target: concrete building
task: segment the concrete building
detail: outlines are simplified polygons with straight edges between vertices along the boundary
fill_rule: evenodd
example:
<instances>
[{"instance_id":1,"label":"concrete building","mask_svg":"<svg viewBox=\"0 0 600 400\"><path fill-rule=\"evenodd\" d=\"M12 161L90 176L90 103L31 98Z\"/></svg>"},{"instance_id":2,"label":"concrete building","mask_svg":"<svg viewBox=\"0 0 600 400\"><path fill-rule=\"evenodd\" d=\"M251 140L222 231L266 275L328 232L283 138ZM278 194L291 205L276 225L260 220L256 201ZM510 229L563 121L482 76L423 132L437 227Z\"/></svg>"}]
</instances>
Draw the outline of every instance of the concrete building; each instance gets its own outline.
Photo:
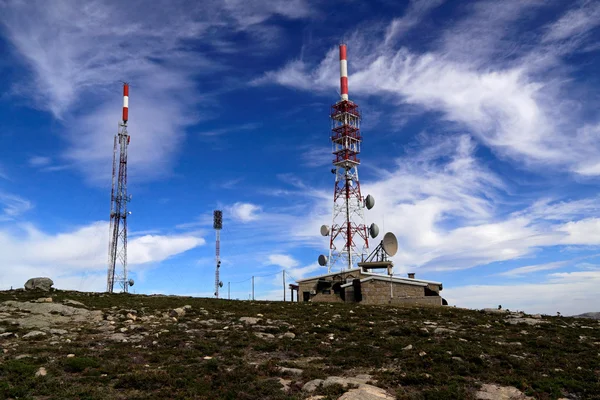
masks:
<instances>
[{"instance_id":1,"label":"concrete building","mask_svg":"<svg viewBox=\"0 0 600 400\"><path fill-rule=\"evenodd\" d=\"M416 304L437 306L446 305L446 301L440 296L443 286L441 282L428 281L415 278L415 273L410 273L407 278L391 276L384 274L369 272L362 268L357 268L338 272L297 280L298 302L341 302L367 304L373 305L378 304Z\"/></svg>"}]
</instances>

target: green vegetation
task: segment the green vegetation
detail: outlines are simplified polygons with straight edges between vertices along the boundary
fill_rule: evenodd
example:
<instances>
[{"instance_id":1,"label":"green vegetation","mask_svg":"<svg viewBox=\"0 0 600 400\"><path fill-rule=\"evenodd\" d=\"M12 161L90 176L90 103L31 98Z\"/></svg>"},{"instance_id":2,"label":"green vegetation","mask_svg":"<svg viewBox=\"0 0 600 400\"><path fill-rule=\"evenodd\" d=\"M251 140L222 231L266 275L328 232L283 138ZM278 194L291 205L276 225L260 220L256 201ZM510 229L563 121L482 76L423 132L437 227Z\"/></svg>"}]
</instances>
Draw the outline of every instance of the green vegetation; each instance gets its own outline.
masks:
<instances>
[{"instance_id":1,"label":"green vegetation","mask_svg":"<svg viewBox=\"0 0 600 400\"><path fill-rule=\"evenodd\" d=\"M69 334L57 336L49 335L31 341L11 336L0 341L0 398L39 399L302 399L308 396L301 388L307 381L332 376L353 376L370 373L372 382L400 399L474 399L477 388L486 383L515 387L535 399L600 399L600 321L545 316L539 325L509 324L505 315L446 307L435 308L369 306L335 304L232 301L173 296L115 295L57 291L47 294L11 291L0 293L0 303L8 300L27 301L51 295L55 304L67 299L79 301L91 310L102 310L104 320L75 326L59 326ZM335 399L351 388L334 385L319 388L310 395L323 395L327 399ZM21 336L30 331L8 321L18 315L0 321L0 327ZM176 320L166 315L170 310L185 305L192 307ZM256 325L240 323L240 317L260 318ZM301 369L300 373L282 372L280 367ZM47 370L46 376L35 376L41 366ZM279 378L287 379L289 388L285 392ZM111 335L122 335L127 341L111 340ZM126 315L133 311L136 321L127 321ZM294 333L296 337L281 337L286 332ZM28 354L26 358L16 359L20 354ZM107 331L109 319L113 328Z\"/></svg>"}]
</instances>

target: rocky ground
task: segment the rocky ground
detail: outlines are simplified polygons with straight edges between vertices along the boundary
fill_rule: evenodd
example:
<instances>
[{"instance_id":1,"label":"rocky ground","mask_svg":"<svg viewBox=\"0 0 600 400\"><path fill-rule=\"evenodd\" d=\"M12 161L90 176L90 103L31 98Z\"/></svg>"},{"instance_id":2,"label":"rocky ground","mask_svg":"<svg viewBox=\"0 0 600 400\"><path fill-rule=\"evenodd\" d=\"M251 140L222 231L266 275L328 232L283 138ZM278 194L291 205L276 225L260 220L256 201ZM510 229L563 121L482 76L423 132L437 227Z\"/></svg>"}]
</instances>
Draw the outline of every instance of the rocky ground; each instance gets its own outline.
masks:
<instances>
[{"instance_id":1,"label":"rocky ground","mask_svg":"<svg viewBox=\"0 0 600 400\"><path fill-rule=\"evenodd\" d=\"M424 399L600 399L600 321L524 314L501 310L467 310L452 308L381 307L334 304L232 301L169 296L115 295L33 290L0 292L0 398L17 399L339 399L347 400Z\"/></svg>"}]
</instances>

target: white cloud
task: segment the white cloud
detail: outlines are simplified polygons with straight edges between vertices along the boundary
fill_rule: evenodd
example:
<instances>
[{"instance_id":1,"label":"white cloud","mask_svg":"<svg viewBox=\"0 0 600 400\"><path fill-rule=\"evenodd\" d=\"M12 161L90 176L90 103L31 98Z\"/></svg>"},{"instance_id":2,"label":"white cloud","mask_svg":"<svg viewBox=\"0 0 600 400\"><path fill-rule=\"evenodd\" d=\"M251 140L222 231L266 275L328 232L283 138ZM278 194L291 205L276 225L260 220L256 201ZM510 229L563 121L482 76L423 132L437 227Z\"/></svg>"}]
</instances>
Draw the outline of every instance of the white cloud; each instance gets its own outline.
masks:
<instances>
[{"instance_id":1,"label":"white cloud","mask_svg":"<svg viewBox=\"0 0 600 400\"><path fill-rule=\"evenodd\" d=\"M425 53L416 53L405 48L393 49L383 44L383 38L356 33L349 43L349 80L350 94L388 97L404 108L408 105L418 107L422 112L432 111L440 113L442 120L453 122L459 127L465 128L480 141L500 155L519 160L526 166L545 167L549 165L584 175L597 175L600 171L599 125L582 123L580 111L593 106L569 95L569 76L556 74L569 72L561 69L561 56L572 53L577 48L572 46L560 46L554 49L554 44L527 43L528 51L515 52L519 37L509 32L526 9L537 9L544 6L544 2L496 1L484 1L469 7L472 11L466 18L444 32L438 48ZM309 65L301 60L292 60L279 70L268 72L254 84L272 82L286 86L327 93L339 86L336 48L331 48L317 65ZM502 52L511 53L510 57Z\"/></svg>"},{"instance_id":2,"label":"white cloud","mask_svg":"<svg viewBox=\"0 0 600 400\"><path fill-rule=\"evenodd\" d=\"M217 63L214 51L226 48L228 52L272 46L277 40L263 41L269 19L273 14L293 19L308 17L311 12L303 0L262 2L229 0L225 2L215 1L192 4L186 1L157 1L153 7L147 7L143 1L118 2L110 0L94 0L83 3L61 0L54 1L51 7L46 7L44 1L25 2L8 0L0 5L0 24L8 40L34 76L14 86L14 94L32 99L35 106L49 111L58 119L75 128L63 132L69 147L63 156L82 170L91 181L106 180L110 172L112 133L116 133L121 107L120 80L130 81L130 132L132 139L130 150L132 173L137 181L156 178L169 173L172 160L183 141L185 127L201 119L205 113L197 105L206 104L210 94L200 92L195 80L199 74L221 73L229 67ZM205 41L208 48L214 43L210 58L189 43L193 40ZM243 49L232 45L232 36L244 34L249 38Z\"/></svg>"},{"instance_id":3,"label":"white cloud","mask_svg":"<svg viewBox=\"0 0 600 400\"><path fill-rule=\"evenodd\" d=\"M593 311L597 311L597 287L600 282L600 271L591 271L549 274L545 281L534 284L497 285L491 284L461 286L443 289L442 296L447 299L450 305L471 308L484 308L488 307L495 308L499 305L506 309L517 310L523 310L529 313L542 313L553 315L559 312L563 315L570 315Z\"/></svg>"},{"instance_id":4,"label":"white cloud","mask_svg":"<svg viewBox=\"0 0 600 400\"><path fill-rule=\"evenodd\" d=\"M600 24L600 4L592 1L580 2L581 6L568 11L560 19L548 26L547 31L543 39L544 42L549 42L571 38L575 36L581 35L589 31Z\"/></svg>"},{"instance_id":5,"label":"white cloud","mask_svg":"<svg viewBox=\"0 0 600 400\"><path fill-rule=\"evenodd\" d=\"M230 207L229 210L233 217L235 219L244 223L253 221L258 220L261 209L259 206L249 203L237 202Z\"/></svg>"},{"instance_id":6,"label":"white cloud","mask_svg":"<svg viewBox=\"0 0 600 400\"><path fill-rule=\"evenodd\" d=\"M57 282L72 283L79 279L84 280L91 276L100 275L106 271L108 251L108 224L104 222L96 222L67 232L54 234L44 233L31 224L22 224L0 231L0 263L5 266L0 273L0 286L20 286L29 278L36 276L48 276ZM159 235L147 235L131 238L128 244L128 263L133 271L145 265L161 262L171 257L204 244L204 239L184 234L171 236ZM77 286L57 286L62 289L81 289Z\"/></svg>"},{"instance_id":7,"label":"white cloud","mask_svg":"<svg viewBox=\"0 0 600 400\"><path fill-rule=\"evenodd\" d=\"M273 254L268 256L268 265L274 265L279 266L285 269L295 268L299 263L297 260L290 256L285 254Z\"/></svg>"}]
</instances>

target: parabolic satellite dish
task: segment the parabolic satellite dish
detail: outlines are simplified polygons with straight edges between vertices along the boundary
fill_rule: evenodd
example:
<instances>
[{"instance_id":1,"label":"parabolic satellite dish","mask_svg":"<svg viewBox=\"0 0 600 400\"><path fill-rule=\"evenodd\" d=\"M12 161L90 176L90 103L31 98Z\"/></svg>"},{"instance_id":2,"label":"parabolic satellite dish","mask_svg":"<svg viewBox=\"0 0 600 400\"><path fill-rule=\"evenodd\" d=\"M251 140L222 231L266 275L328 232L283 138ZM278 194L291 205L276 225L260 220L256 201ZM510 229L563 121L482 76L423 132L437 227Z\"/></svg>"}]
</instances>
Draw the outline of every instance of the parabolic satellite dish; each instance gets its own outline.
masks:
<instances>
[{"instance_id":1,"label":"parabolic satellite dish","mask_svg":"<svg viewBox=\"0 0 600 400\"><path fill-rule=\"evenodd\" d=\"M379 232L379 227L374 223L372 223L369 228L369 233L372 238L376 238L378 236Z\"/></svg>"},{"instance_id":2,"label":"parabolic satellite dish","mask_svg":"<svg viewBox=\"0 0 600 400\"><path fill-rule=\"evenodd\" d=\"M384 250L388 256L393 256L397 253L398 247L398 243L397 239L393 233L389 232L387 232L384 236L383 240L383 244L382 246Z\"/></svg>"},{"instance_id":3,"label":"parabolic satellite dish","mask_svg":"<svg viewBox=\"0 0 600 400\"><path fill-rule=\"evenodd\" d=\"M328 236L330 231L329 227L326 225L322 225L320 229L320 232L322 236Z\"/></svg>"},{"instance_id":4,"label":"parabolic satellite dish","mask_svg":"<svg viewBox=\"0 0 600 400\"><path fill-rule=\"evenodd\" d=\"M129 279L128 284L130 285L128 286L132 286L134 285L134 281L133 279Z\"/></svg>"},{"instance_id":5,"label":"parabolic satellite dish","mask_svg":"<svg viewBox=\"0 0 600 400\"><path fill-rule=\"evenodd\" d=\"M375 204L375 200L373 196L369 195L367 195L367 197L365 199L365 205L368 210L372 209L373 208Z\"/></svg>"},{"instance_id":6,"label":"parabolic satellite dish","mask_svg":"<svg viewBox=\"0 0 600 400\"><path fill-rule=\"evenodd\" d=\"M326 266L327 264L327 256L323 255L319 255L318 260L319 265L322 266Z\"/></svg>"}]
</instances>

